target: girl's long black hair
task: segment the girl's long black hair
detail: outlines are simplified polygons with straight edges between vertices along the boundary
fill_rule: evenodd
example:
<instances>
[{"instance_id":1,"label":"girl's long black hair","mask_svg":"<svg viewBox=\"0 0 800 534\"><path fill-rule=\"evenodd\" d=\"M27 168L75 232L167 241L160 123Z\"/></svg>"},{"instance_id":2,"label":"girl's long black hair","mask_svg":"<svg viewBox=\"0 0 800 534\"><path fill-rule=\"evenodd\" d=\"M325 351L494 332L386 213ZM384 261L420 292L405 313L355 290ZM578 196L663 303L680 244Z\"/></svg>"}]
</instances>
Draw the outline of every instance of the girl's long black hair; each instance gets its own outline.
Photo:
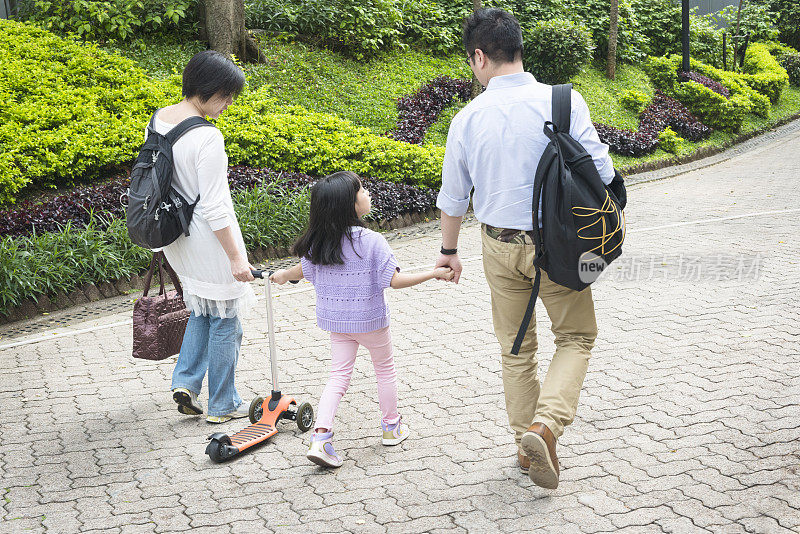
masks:
<instances>
[{"instance_id":1,"label":"girl's long black hair","mask_svg":"<svg viewBox=\"0 0 800 534\"><path fill-rule=\"evenodd\" d=\"M299 257L305 257L317 265L343 264L342 253L342 240L345 235L352 242L351 226L365 226L356 213L355 205L357 193L361 188L361 181L357 174L349 171L341 171L321 179L311 188L309 225L307 231L294 243L293 252Z\"/></svg>"}]
</instances>

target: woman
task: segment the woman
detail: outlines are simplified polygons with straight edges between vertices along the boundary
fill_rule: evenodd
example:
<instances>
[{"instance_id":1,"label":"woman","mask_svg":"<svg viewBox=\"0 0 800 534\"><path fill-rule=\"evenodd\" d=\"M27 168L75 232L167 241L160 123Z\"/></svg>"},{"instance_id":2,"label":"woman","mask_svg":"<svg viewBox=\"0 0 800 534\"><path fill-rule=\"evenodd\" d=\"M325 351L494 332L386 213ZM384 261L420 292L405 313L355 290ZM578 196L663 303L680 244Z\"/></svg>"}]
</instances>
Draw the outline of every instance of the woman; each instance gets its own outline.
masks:
<instances>
[{"instance_id":1,"label":"woman","mask_svg":"<svg viewBox=\"0 0 800 534\"><path fill-rule=\"evenodd\" d=\"M191 219L189 236L182 236L163 249L165 256L180 278L184 292L184 300L191 313L172 379L172 393L180 413L199 416L204 410L197 398L207 369L209 394L207 422L221 423L234 418L247 416L248 410L236 390L234 376L242 339L241 314L256 299L247 281L253 280L244 243L234 210L227 178L227 158L221 133L214 127L200 127L189 131L173 145L174 170L173 187L186 199L199 199ZM190 59L183 72L182 99L179 103L161 109L156 113L155 128L162 135L182 121L193 116L218 118L244 88L244 74L229 58L215 51L202 51Z\"/></svg>"}]
</instances>

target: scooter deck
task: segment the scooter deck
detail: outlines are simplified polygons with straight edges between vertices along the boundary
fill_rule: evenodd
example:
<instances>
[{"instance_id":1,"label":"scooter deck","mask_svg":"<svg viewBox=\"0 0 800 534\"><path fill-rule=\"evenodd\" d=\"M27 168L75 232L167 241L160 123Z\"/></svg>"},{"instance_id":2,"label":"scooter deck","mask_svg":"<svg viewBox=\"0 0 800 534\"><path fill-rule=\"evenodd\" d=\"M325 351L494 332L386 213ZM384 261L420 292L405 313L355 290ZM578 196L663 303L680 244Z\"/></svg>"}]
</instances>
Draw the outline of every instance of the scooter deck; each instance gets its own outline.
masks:
<instances>
[{"instance_id":1,"label":"scooter deck","mask_svg":"<svg viewBox=\"0 0 800 534\"><path fill-rule=\"evenodd\" d=\"M260 421L245 428L230 436L231 445L239 450L240 452L255 445L267 440L278 432L276 426L264 423Z\"/></svg>"},{"instance_id":2,"label":"scooter deck","mask_svg":"<svg viewBox=\"0 0 800 534\"><path fill-rule=\"evenodd\" d=\"M255 423L230 436L231 445L241 451L265 441L277 433L277 422L288 409L292 405L296 405L296 401L291 397L282 395L279 400L275 402L268 398L263 401L261 418Z\"/></svg>"}]
</instances>

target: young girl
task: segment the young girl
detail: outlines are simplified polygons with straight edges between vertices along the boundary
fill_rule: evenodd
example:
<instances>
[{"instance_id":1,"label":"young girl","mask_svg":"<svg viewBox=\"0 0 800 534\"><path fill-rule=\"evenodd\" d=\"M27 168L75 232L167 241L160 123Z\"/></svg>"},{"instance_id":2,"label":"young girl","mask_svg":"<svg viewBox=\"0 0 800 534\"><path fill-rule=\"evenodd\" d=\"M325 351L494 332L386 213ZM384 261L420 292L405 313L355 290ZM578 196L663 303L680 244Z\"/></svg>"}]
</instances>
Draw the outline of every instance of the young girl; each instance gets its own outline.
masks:
<instances>
[{"instance_id":1,"label":"young girl","mask_svg":"<svg viewBox=\"0 0 800 534\"><path fill-rule=\"evenodd\" d=\"M359 344L370 351L377 379L379 403L382 414L383 445L397 445L408 437L409 431L398 412L396 378L389 327L389 310L384 299L384 289L409 287L434 278L449 280L453 275L452 269L446 267L415 274L401 274L391 249L383 236L366 228L361 218L371 210L370 196L355 173L346 171L333 174L320 180L311 188L310 218L308 231L295 243L294 252L302 261L290 269L277 271L271 278L274 283L283 284L290 280L305 278L313 284L317 293L316 310L318 327L331 332L331 373L319 403L316 427L307 456L313 462L321 466L338 467L343 463L332 446L333 421L338 405L349 385Z\"/></svg>"}]
</instances>

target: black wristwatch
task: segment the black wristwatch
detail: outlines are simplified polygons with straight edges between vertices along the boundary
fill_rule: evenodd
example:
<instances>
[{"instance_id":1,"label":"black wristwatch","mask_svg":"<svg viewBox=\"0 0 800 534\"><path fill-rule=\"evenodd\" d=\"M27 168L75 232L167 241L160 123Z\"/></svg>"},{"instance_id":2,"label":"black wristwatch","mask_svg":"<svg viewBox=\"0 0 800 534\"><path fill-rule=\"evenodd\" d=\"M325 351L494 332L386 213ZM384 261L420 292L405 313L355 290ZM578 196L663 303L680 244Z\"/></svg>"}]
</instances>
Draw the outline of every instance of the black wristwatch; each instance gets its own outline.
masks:
<instances>
[{"instance_id":1,"label":"black wristwatch","mask_svg":"<svg viewBox=\"0 0 800 534\"><path fill-rule=\"evenodd\" d=\"M447 249L442 246L440 252L443 255L456 255L457 253L457 248L449 249Z\"/></svg>"}]
</instances>

